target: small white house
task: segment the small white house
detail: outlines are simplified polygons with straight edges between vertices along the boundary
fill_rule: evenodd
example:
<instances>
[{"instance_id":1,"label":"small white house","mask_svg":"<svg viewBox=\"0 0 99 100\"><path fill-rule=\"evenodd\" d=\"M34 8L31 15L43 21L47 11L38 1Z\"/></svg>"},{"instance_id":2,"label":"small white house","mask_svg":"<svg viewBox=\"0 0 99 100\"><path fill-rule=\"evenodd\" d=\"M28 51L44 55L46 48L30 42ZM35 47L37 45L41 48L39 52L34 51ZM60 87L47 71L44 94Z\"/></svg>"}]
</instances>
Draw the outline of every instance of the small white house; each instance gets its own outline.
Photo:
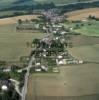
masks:
<instances>
[{"instance_id":1,"label":"small white house","mask_svg":"<svg viewBox=\"0 0 99 100\"><path fill-rule=\"evenodd\" d=\"M8 89L9 88L5 85L4 85L0 88L4 91L7 91Z\"/></svg>"},{"instance_id":2,"label":"small white house","mask_svg":"<svg viewBox=\"0 0 99 100\"><path fill-rule=\"evenodd\" d=\"M46 66L42 65L41 68L42 69L45 71L48 71L48 68Z\"/></svg>"},{"instance_id":3,"label":"small white house","mask_svg":"<svg viewBox=\"0 0 99 100\"><path fill-rule=\"evenodd\" d=\"M64 57L60 55L59 54L58 59L62 59Z\"/></svg>"},{"instance_id":4,"label":"small white house","mask_svg":"<svg viewBox=\"0 0 99 100\"><path fill-rule=\"evenodd\" d=\"M36 63L36 66L40 66L42 64L40 63Z\"/></svg>"},{"instance_id":5,"label":"small white house","mask_svg":"<svg viewBox=\"0 0 99 100\"><path fill-rule=\"evenodd\" d=\"M11 69L9 68L7 69L3 69L3 72L11 72Z\"/></svg>"},{"instance_id":6,"label":"small white house","mask_svg":"<svg viewBox=\"0 0 99 100\"><path fill-rule=\"evenodd\" d=\"M37 72L41 72L41 69L39 68L35 68L36 73Z\"/></svg>"}]
</instances>

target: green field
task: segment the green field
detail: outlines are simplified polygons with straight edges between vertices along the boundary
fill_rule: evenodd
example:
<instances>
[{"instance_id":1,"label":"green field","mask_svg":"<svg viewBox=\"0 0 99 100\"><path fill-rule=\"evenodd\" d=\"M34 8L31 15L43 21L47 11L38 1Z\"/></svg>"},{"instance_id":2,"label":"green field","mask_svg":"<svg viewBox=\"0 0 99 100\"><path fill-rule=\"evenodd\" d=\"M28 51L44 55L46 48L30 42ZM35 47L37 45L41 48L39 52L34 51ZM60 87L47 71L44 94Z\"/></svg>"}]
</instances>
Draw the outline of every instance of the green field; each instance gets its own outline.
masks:
<instances>
[{"instance_id":1,"label":"green field","mask_svg":"<svg viewBox=\"0 0 99 100\"><path fill-rule=\"evenodd\" d=\"M78 0L33 0L40 3L51 3L52 2L57 5L65 4L78 2ZM95 1L93 0L81 0L82 2L85 1Z\"/></svg>"},{"instance_id":2,"label":"green field","mask_svg":"<svg viewBox=\"0 0 99 100\"><path fill-rule=\"evenodd\" d=\"M36 2L41 3L51 3L52 2L56 4L63 4L74 3L78 1L79 0L0 0L0 9L7 8L14 6L20 6L27 5L31 5L31 4ZM93 0L80 0L83 1L95 1Z\"/></svg>"},{"instance_id":3,"label":"green field","mask_svg":"<svg viewBox=\"0 0 99 100\"><path fill-rule=\"evenodd\" d=\"M0 9L7 8L14 6L25 5L25 4L30 5L32 5L30 4L34 1L30 0L21 0L23 1L19 0L0 0Z\"/></svg>"},{"instance_id":4,"label":"green field","mask_svg":"<svg viewBox=\"0 0 99 100\"><path fill-rule=\"evenodd\" d=\"M23 56L28 56L30 54L31 48L32 47L27 47L26 44L26 42L30 42L31 44L31 42L34 38L38 38L39 36L39 38L43 36L45 34L41 33L32 33L24 32L26 33L22 32L16 32L15 27L15 25L6 25L4 26L0 26L0 60L11 61L19 61L20 57Z\"/></svg>"},{"instance_id":5,"label":"green field","mask_svg":"<svg viewBox=\"0 0 99 100\"><path fill-rule=\"evenodd\" d=\"M84 35L93 36L99 36L99 21L91 20L90 21L82 22L75 23L67 22L63 25L67 28L68 28L72 27L74 32L76 32L80 33ZM78 27L78 28L77 29L77 27Z\"/></svg>"},{"instance_id":6,"label":"green field","mask_svg":"<svg viewBox=\"0 0 99 100\"><path fill-rule=\"evenodd\" d=\"M99 36L99 26L98 28L99 24L99 21L90 21L86 23L85 22L84 26L83 26L79 29L76 30L76 31L81 33L85 35L95 36ZM90 25L87 24L90 23Z\"/></svg>"}]
</instances>

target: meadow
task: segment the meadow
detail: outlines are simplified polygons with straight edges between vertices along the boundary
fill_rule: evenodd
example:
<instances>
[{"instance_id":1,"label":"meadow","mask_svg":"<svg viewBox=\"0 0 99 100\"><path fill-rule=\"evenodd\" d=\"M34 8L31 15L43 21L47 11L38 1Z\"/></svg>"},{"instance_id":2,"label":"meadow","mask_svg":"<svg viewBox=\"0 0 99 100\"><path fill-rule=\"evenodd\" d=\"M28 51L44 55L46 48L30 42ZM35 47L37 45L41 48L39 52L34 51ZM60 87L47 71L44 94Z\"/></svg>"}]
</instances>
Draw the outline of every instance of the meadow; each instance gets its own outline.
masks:
<instances>
[{"instance_id":1,"label":"meadow","mask_svg":"<svg viewBox=\"0 0 99 100\"><path fill-rule=\"evenodd\" d=\"M72 28L73 30L72 31L80 33L84 35L91 36L99 36L99 26L98 28L99 24L99 21L97 20L91 20L93 19L90 20L88 19L90 15L92 16L96 16L94 17L99 18L99 12L98 14L99 8L88 8L90 9L79 10L70 12L65 14L67 17L68 22L65 22L64 25L66 28Z\"/></svg>"}]
</instances>

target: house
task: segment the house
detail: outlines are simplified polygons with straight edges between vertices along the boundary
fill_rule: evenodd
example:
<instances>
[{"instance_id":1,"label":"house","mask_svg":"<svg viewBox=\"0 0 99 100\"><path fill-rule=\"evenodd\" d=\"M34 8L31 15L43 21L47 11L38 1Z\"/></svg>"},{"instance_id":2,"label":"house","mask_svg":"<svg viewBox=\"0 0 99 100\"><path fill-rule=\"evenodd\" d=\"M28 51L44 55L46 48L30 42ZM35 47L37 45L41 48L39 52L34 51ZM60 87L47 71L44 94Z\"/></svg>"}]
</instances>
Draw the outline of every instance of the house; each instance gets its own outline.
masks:
<instances>
[{"instance_id":1,"label":"house","mask_svg":"<svg viewBox=\"0 0 99 100\"><path fill-rule=\"evenodd\" d=\"M47 72L48 70L49 69L45 66L43 65L42 64L41 69Z\"/></svg>"},{"instance_id":2,"label":"house","mask_svg":"<svg viewBox=\"0 0 99 100\"><path fill-rule=\"evenodd\" d=\"M1 89L3 90L1 91L7 91L8 89L8 88L6 85L2 85Z\"/></svg>"}]
</instances>

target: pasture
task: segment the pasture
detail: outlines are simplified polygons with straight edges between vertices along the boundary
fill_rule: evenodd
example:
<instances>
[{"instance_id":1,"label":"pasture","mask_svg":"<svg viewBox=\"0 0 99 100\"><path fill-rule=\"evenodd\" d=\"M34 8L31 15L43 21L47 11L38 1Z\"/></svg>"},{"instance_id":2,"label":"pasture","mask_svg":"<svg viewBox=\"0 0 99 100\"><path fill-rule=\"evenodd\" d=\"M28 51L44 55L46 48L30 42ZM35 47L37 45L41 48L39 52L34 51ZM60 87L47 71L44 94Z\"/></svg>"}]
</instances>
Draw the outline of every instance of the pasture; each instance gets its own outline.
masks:
<instances>
[{"instance_id":1,"label":"pasture","mask_svg":"<svg viewBox=\"0 0 99 100\"><path fill-rule=\"evenodd\" d=\"M99 26L98 28L99 24L99 21L97 20L88 19L90 15L92 16L96 16L94 17L99 18L99 8L88 8L90 9L79 10L71 12L65 14L67 17L68 22L64 22L64 26L67 28L71 28L74 30L71 30L75 32L82 33L83 35L94 36L99 36Z\"/></svg>"}]
</instances>

